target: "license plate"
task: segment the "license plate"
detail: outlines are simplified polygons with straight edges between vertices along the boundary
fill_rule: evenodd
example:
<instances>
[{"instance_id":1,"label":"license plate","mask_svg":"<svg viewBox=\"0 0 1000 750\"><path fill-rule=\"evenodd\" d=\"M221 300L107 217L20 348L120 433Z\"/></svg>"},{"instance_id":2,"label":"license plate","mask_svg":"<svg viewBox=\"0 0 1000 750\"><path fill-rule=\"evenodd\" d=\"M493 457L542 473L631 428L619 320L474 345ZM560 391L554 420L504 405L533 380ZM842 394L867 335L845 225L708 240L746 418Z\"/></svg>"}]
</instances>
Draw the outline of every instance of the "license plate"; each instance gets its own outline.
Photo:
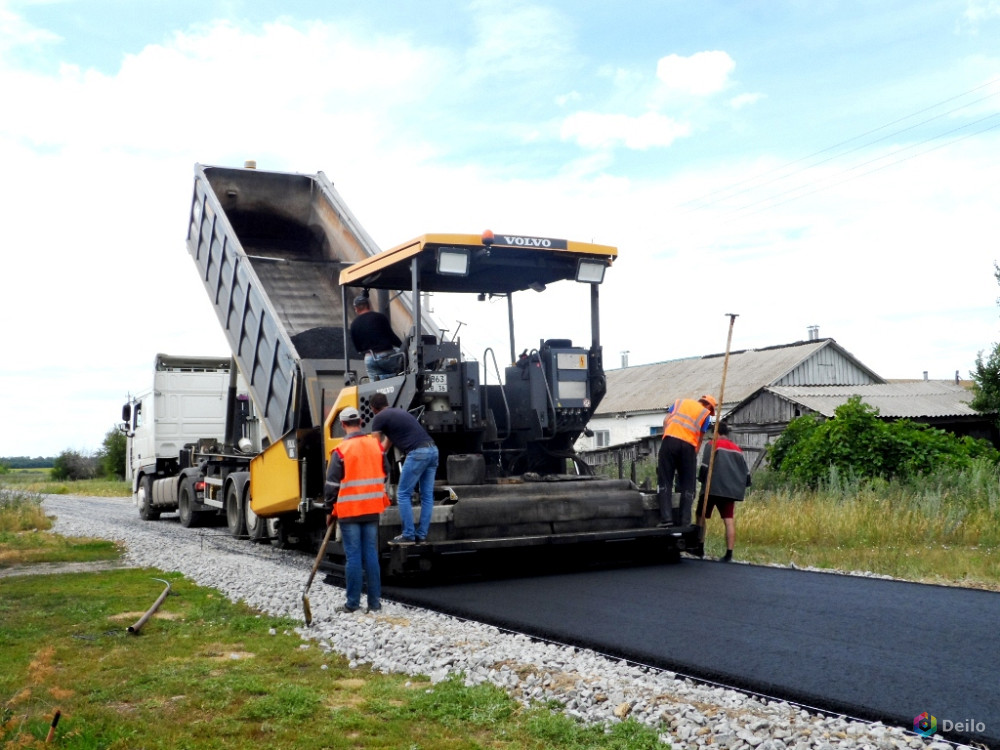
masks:
<instances>
[{"instance_id":1,"label":"license plate","mask_svg":"<svg viewBox=\"0 0 1000 750\"><path fill-rule=\"evenodd\" d=\"M447 376L444 374L428 374L426 382L426 391L432 393L447 393Z\"/></svg>"}]
</instances>

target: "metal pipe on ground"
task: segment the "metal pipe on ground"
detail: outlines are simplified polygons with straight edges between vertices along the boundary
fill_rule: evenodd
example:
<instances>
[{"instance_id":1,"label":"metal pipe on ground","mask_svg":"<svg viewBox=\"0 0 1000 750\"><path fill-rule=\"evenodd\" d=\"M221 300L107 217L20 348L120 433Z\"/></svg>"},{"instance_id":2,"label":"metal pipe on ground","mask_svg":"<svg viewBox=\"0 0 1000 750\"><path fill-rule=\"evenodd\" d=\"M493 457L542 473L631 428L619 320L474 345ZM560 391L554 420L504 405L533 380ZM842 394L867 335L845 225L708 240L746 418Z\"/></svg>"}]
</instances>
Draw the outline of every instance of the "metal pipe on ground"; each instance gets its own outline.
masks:
<instances>
[{"instance_id":1,"label":"metal pipe on ground","mask_svg":"<svg viewBox=\"0 0 1000 750\"><path fill-rule=\"evenodd\" d=\"M171 589L171 583L162 579L152 579L164 583L166 587L148 611L133 625L126 630L131 634L138 634L143 625L148 621L157 610L165 599L169 594Z\"/></svg>"}]
</instances>

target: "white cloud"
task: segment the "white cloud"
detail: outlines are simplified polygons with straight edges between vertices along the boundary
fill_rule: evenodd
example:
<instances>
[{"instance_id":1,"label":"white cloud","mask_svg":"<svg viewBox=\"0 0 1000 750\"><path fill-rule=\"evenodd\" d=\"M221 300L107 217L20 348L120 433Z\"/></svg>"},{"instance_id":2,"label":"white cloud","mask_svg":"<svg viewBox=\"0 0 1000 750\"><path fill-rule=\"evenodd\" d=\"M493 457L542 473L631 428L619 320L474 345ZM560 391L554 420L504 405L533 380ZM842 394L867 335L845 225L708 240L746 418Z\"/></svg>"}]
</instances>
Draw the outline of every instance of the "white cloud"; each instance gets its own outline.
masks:
<instances>
[{"instance_id":1,"label":"white cloud","mask_svg":"<svg viewBox=\"0 0 1000 750\"><path fill-rule=\"evenodd\" d=\"M556 104L561 107L578 102L583 98L580 93L576 91L573 91L557 96L555 100Z\"/></svg>"},{"instance_id":2,"label":"white cloud","mask_svg":"<svg viewBox=\"0 0 1000 750\"><path fill-rule=\"evenodd\" d=\"M112 77L66 63L54 77L10 69L0 74L7 105L20 116L3 120L0 131L41 145L59 147L72 143L87 143L91 149L130 149L176 153L194 146L206 152L229 150L235 144L302 144L337 139L371 142L378 139L392 115L426 96L426 83L437 80L434 53L416 50L401 38L372 38L361 43L337 27L315 23L297 27L282 23L268 24L258 31L247 32L226 22L175 36L166 44L148 46L138 53L126 56L120 70Z\"/></svg>"},{"instance_id":3,"label":"white cloud","mask_svg":"<svg viewBox=\"0 0 1000 750\"><path fill-rule=\"evenodd\" d=\"M660 59L657 64L657 77L668 89L697 96L707 96L723 90L729 85L729 77L737 65L728 54L722 51L702 51L687 57L671 54Z\"/></svg>"},{"instance_id":4,"label":"white cloud","mask_svg":"<svg viewBox=\"0 0 1000 750\"><path fill-rule=\"evenodd\" d=\"M7 53L17 48L37 48L59 41L59 36L49 31L31 26L20 16L0 5L0 52Z\"/></svg>"},{"instance_id":5,"label":"white cloud","mask_svg":"<svg viewBox=\"0 0 1000 750\"><path fill-rule=\"evenodd\" d=\"M990 20L1000 18L1000 0L969 0L966 9L963 14L964 19L973 24L978 24Z\"/></svg>"},{"instance_id":6,"label":"white cloud","mask_svg":"<svg viewBox=\"0 0 1000 750\"><path fill-rule=\"evenodd\" d=\"M759 93L745 93L732 98L729 103L730 107L737 110L753 104L762 99L766 95Z\"/></svg>"},{"instance_id":7,"label":"white cloud","mask_svg":"<svg viewBox=\"0 0 1000 750\"><path fill-rule=\"evenodd\" d=\"M690 125L678 122L667 116L651 112L635 117L619 114L606 114L591 112L577 112L566 118L562 123L561 136L564 140L571 140L586 148L604 148L620 144L630 149L643 150L651 148L668 146L678 138L690 135Z\"/></svg>"},{"instance_id":8,"label":"white cloud","mask_svg":"<svg viewBox=\"0 0 1000 750\"><path fill-rule=\"evenodd\" d=\"M474 15L475 38L467 50L465 66L471 76L494 79L504 76L532 77L549 75L572 64L574 56L568 32L573 22L552 8L518 0L476 0L469 5Z\"/></svg>"}]
</instances>

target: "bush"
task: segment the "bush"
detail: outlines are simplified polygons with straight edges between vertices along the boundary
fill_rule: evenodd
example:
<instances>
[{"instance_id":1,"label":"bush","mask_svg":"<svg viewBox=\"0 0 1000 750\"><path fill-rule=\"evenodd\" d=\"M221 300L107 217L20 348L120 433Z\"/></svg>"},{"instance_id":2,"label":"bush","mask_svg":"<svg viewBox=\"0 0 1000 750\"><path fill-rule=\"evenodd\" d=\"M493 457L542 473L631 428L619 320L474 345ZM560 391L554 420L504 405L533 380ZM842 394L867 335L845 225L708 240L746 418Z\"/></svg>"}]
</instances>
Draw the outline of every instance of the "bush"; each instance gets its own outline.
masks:
<instances>
[{"instance_id":1,"label":"bush","mask_svg":"<svg viewBox=\"0 0 1000 750\"><path fill-rule=\"evenodd\" d=\"M72 480L91 479L96 478L98 461L94 456L83 454L77 451L65 450L55 459L51 473L52 478L56 480Z\"/></svg>"},{"instance_id":2,"label":"bush","mask_svg":"<svg viewBox=\"0 0 1000 750\"><path fill-rule=\"evenodd\" d=\"M51 527L51 521L47 519L42 506L42 497L36 494L17 491L0 493L0 533L18 532L37 529L47 529Z\"/></svg>"},{"instance_id":3,"label":"bush","mask_svg":"<svg viewBox=\"0 0 1000 750\"><path fill-rule=\"evenodd\" d=\"M786 478L813 488L837 478L850 477L857 479L905 479L923 475L941 468L967 469L978 459L996 464L1000 455L987 441L956 436L943 430L906 420L887 422L879 418L877 409L863 403L858 395L836 409L834 418L824 422L814 414L792 420L786 431L769 449L768 457L771 467Z\"/></svg>"}]
</instances>

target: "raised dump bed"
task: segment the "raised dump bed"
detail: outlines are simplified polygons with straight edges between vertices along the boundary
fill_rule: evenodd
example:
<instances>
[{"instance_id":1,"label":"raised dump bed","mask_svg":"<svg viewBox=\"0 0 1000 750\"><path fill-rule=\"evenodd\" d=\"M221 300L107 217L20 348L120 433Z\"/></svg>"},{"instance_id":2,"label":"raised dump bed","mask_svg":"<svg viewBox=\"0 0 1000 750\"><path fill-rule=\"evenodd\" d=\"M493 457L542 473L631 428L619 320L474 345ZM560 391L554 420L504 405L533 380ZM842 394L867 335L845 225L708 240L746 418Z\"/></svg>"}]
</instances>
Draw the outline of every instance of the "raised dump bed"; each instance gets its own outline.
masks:
<instances>
[{"instance_id":1,"label":"raised dump bed","mask_svg":"<svg viewBox=\"0 0 1000 750\"><path fill-rule=\"evenodd\" d=\"M313 175L196 165L194 190L187 243L240 370L247 381L267 438L273 442L292 429L318 426L343 383L343 306L338 280L341 269L380 251L322 172ZM403 336L412 324L408 295L393 301L392 319L399 335Z\"/></svg>"}]
</instances>

